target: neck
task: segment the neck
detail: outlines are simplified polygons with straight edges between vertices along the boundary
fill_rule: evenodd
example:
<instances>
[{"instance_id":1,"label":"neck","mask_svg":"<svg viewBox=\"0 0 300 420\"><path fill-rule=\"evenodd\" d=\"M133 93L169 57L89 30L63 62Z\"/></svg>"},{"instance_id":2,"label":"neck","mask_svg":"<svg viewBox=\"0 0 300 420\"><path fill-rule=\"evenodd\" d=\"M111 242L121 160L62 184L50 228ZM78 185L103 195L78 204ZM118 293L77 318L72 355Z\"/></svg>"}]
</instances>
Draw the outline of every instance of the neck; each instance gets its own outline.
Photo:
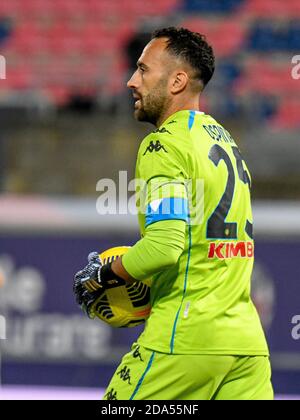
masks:
<instances>
[{"instance_id":1,"label":"neck","mask_svg":"<svg viewBox=\"0 0 300 420\"><path fill-rule=\"evenodd\" d=\"M185 101L182 101L182 97L179 102L179 100L173 101L167 109L162 114L156 124L155 124L158 129L171 115L172 115L179 111L186 110L199 110L199 95L195 96L196 97L186 99Z\"/></svg>"}]
</instances>

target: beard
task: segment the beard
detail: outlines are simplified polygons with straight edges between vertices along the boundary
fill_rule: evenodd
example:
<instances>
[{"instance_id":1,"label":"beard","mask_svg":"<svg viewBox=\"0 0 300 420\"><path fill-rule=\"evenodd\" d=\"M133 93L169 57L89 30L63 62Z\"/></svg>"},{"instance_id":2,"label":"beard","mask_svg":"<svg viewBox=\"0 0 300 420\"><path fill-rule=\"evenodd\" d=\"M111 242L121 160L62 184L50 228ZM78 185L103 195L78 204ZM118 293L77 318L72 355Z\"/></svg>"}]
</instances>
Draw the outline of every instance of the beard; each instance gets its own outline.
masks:
<instances>
[{"instance_id":1,"label":"beard","mask_svg":"<svg viewBox=\"0 0 300 420\"><path fill-rule=\"evenodd\" d=\"M169 100L167 96L167 79L163 78L157 84L148 94L140 99L140 103L139 107L135 109L134 114L135 118L139 121L148 122L157 126L158 120L159 122L165 111L169 105Z\"/></svg>"}]
</instances>

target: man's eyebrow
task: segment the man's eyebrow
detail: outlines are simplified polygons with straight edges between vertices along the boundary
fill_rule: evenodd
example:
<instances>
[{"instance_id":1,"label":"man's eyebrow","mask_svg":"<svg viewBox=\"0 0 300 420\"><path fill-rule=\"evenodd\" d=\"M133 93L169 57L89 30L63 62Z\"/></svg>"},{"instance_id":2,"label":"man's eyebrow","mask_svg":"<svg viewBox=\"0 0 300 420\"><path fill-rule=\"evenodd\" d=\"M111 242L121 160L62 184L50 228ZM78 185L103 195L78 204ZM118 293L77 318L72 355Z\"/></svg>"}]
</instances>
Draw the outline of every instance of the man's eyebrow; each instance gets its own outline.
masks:
<instances>
[{"instance_id":1,"label":"man's eyebrow","mask_svg":"<svg viewBox=\"0 0 300 420\"><path fill-rule=\"evenodd\" d=\"M146 64L141 61L137 61L136 65L138 66L136 67L143 67L147 69L149 68Z\"/></svg>"}]
</instances>

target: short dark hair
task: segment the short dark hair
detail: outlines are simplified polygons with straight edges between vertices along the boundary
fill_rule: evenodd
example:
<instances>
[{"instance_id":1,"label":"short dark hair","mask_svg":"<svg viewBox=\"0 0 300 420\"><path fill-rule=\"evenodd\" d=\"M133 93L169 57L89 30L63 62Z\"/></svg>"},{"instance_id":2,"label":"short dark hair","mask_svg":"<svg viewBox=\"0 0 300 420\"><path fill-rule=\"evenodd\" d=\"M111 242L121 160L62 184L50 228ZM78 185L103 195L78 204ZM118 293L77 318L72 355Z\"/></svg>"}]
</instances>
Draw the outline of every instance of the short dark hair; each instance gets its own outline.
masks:
<instances>
[{"instance_id":1,"label":"short dark hair","mask_svg":"<svg viewBox=\"0 0 300 420\"><path fill-rule=\"evenodd\" d=\"M215 58L213 48L207 43L205 35L191 31L185 28L168 27L168 28L159 29L153 32L151 39L164 37L168 38L167 47L166 49L172 54L185 60L196 72L195 77L203 82L204 88L212 77L215 69Z\"/></svg>"}]
</instances>

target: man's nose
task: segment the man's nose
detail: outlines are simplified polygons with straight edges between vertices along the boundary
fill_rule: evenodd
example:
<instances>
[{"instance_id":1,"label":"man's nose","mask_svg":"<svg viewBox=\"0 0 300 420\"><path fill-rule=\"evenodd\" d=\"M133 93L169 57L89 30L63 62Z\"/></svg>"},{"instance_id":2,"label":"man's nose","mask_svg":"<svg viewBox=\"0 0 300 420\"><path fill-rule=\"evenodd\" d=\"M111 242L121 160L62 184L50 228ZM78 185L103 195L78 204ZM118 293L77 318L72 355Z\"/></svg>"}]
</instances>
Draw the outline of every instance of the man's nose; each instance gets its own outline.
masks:
<instances>
[{"instance_id":1,"label":"man's nose","mask_svg":"<svg viewBox=\"0 0 300 420\"><path fill-rule=\"evenodd\" d=\"M127 87L131 89L136 89L137 87L137 83L136 70L128 81L127 83Z\"/></svg>"}]
</instances>

